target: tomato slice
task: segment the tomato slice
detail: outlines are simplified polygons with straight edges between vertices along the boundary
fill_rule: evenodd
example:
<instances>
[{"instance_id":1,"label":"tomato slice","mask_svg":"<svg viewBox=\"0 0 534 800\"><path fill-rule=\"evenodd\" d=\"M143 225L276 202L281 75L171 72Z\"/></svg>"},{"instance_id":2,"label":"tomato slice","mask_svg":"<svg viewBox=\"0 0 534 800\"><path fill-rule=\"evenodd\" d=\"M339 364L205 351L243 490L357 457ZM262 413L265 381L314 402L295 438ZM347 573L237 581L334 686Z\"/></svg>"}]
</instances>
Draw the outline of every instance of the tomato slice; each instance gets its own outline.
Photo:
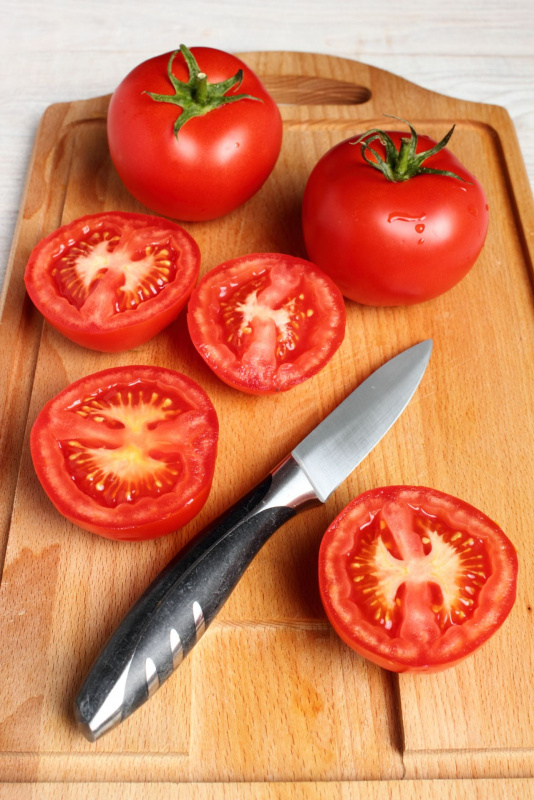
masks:
<instances>
[{"instance_id":1,"label":"tomato slice","mask_svg":"<svg viewBox=\"0 0 534 800\"><path fill-rule=\"evenodd\" d=\"M345 309L342 294L331 279L312 263L293 256L278 254L252 254L225 262L209 272L193 291L188 308L188 326L193 343L200 354L213 371L230 386L251 394L268 394L287 390L313 376L326 365L342 342L345 330Z\"/></svg>"},{"instance_id":2,"label":"tomato slice","mask_svg":"<svg viewBox=\"0 0 534 800\"><path fill-rule=\"evenodd\" d=\"M349 503L328 528L321 544L319 558L319 587L326 614L340 637L357 652L386 669L398 672L433 672L455 665L483 644L503 623L515 602L518 565L516 551L502 530L484 514L461 500L435 490L422 487L391 486L368 491Z\"/></svg>"},{"instance_id":3,"label":"tomato slice","mask_svg":"<svg viewBox=\"0 0 534 800\"><path fill-rule=\"evenodd\" d=\"M167 369L147 366L128 366L108 369L78 380L46 404L33 426L30 440L33 463L42 486L60 513L80 527L108 538L131 540L154 538L174 531L187 523L201 510L209 494L215 465L218 435L218 422L215 410L204 390L188 377Z\"/></svg>"},{"instance_id":4,"label":"tomato slice","mask_svg":"<svg viewBox=\"0 0 534 800\"><path fill-rule=\"evenodd\" d=\"M119 212L108 212L82 217L54 231L37 245L32 252L25 271L25 281L28 294L41 313L56 329L75 342L85 347L106 352L118 352L138 346L154 336L174 320L185 305L198 278L200 263L200 251L195 241L181 226L159 217Z\"/></svg>"}]
</instances>

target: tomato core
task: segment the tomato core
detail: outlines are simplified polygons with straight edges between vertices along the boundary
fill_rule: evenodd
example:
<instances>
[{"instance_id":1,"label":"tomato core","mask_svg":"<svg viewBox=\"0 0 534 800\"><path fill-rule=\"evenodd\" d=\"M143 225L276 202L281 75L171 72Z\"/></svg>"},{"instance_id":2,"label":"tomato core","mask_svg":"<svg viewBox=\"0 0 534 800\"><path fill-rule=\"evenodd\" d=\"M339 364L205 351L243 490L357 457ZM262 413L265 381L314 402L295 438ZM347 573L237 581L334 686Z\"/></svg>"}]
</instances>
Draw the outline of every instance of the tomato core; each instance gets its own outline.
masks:
<instances>
[{"instance_id":1,"label":"tomato core","mask_svg":"<svg viewBox=\"0 0 534 800\"><path fill-rule=\"evenodd\" d=\"M269 326L276 341L274 352L278 363L293 361L307 348L305 342L311 328L310 319L315 313L305 295L302 280L292 294L286 297L283 285L272 286L269 276L265 271L236 289L221 305L219 315L220 323L226 330L228 344L237 357L241 358L250 347L254 339L254 328L261 325Z\"/></svg>"},{"instance_id":2,"label":"tomato core","mask_svg":"<svg viewBox=\"0 0 534 800\"><path fill-rule=\"evenodd\" d=\"M70 244L55 257L50 266L51 273L59 293L77 309L81 309L91 294L111 270L114 298L111 311L116 314L135 309L141 304L156 296L175 279L179 255L169 242L148 244L126 256L123 248L117 248L121 235L111 230L87 230L88 235ZM118 276L113 279L113 271Z\"/></svg>"},{"instance_id":3,"label":"tomato core","mask_svg":"<svg viewBox=\"0 0 534 800\"><path fill-rule=\"evenodd\" d=\"M68 246L62 245L49 266L50 272L59 294L78 309L82 307L89 295L106 272L110 253L112 253L119 241L121 235L110 229L98 231L86 231L89 235L76 241L70 240Z\"/></svg>"},{"instance_id":4,"label":"tomato core","mask_svg":"<svg viewBox=\"0 0 534 800\"><path fill-rule=\"evenodd\" d=\"M110 428L117 432L112 446L99 440L98 433L94 433L92 439L69 439L57 441L64 458L67 472L80 490L104 507L113 508L122 503L134 503L142 497L157 497L174 490L182 471L181 458L177 446L174 453L162 453L158 448L157 427L181 414L187 407L182 398L168 391L163 394L155 384L135 383L116 386L89 396L69 409L73 413L97 423L98 428ZM119 440L122 429L124 441Z\"/></svg>"},{"instance_id":5,"label":"tomato core","mask_svg":"<svg viewBox=\"0 0 534 800\"><path fill-rule=\"evenodd\" d=\"M352 582L351 599L358 604L371 624L383 626L388 636L393 639L402 634L406 608L423 587L427 587L429 602L424 610L426 630L433 631L436 637L453 625L461 625L472 618L478 604L479 595L491 571L483 540L471 535L469 531L459 531L421 509L409 532L402 527L390 527L379 512L357 529L355 547L347 556L346 568Z\"/></svg>"}]
</instances>

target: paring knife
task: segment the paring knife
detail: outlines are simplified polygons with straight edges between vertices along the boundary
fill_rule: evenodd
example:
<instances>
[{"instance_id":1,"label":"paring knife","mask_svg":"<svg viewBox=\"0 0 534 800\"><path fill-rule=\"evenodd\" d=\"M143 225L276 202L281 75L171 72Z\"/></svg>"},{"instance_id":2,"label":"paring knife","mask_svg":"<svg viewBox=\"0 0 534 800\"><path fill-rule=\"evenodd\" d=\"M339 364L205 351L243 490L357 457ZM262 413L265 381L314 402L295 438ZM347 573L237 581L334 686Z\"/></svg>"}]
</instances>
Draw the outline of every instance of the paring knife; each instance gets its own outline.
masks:
<instances>
[{"instance_id":1,"label":"paring knife","mask_svg":"<svg viewBox=\"0 0 534 800\"><path fill-rule=\"evenodd\" d=\"M271 535L300 510L324 502L383 437L408 404L424 373L432 351L432 340L426 340L404 351L381 366L357 388L301 442L264 480L226 513L198 535L168 564L137 601L106 645L88 675L75 701L74 707L77 723L88 740L94 741L120 723L147 701L181 663L218 613L252 560Z\"/></svg>"}]
</instances>

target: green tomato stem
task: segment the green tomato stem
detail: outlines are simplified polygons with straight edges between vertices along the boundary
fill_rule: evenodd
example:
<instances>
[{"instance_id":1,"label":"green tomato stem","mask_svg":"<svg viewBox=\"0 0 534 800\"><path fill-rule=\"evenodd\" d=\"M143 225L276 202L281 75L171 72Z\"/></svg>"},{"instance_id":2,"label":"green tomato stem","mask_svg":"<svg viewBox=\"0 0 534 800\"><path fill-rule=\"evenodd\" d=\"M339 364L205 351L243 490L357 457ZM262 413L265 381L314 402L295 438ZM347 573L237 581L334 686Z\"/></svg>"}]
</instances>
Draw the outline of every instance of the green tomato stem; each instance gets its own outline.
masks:
<instances>
[{"instance_id":1,"label":"green tomato stem","mask_svg":"<svg viewBox=\"0 0 534 800\"><path fill-rule=\"evenodd\" d=\"M411 150L409 141L405 140L402 140L399 149L399 153L397 163L395 168L395 172L399 177L406 174L408 172L410 165L410 150Z\"/></svg>"},{"instance_id":2,"label":"green tomato stem","mask_svg":"<svg viewBox=\"0 0 534 800\"><path fill-rule=\"evenodd\" d=\"M361 151L363 159L372 167L380 171L390 182L402 182L422 174L435 174L452 177L463 182L468 183L460 176L450 171L430 168L422 166L425 160L438 152L446 146L453 133L455 126L452 127L441 141L428 150L421 153L416 153L418 138L416 131L411 124L397 117L391 117L407 124L411 132L410 137L402 138L398 150L388 133L377 128L369 130L360 136L352 144L361 144ZM385 147L385 158L383 158L371 147L371 143L378 140Z\"/></svg>"},{"instance_id":3,"label":"green tomato stem","mask_svg":"<svg viewBox=\"0 0 534 800\"><path fill-rule=\"evenodd\" d=\"M207 78L206 74L202 72L198 72L198 73L195 77L195 83L192 94L195 102L200 105L204 105L207 100Z\"/></svg>"},{"instance_id":4,"label":"green tomato stem","mask_svg":"<svg viewBox=\"0 0 534 800\"><path fill-rule=\"evenodd\" d=\"M228 92L240 86L243 78L243 73L241 69L233 76L218 83L209 83L205 72L201 71L194 56L186 46L182 44L179 51L174 51L170 56L167 67L167 74L175 94L158 94L148 91L144 92L154 101L169 103L179 107L181 112L174 122L174 133L177 138L180 129L192 118L204 115L225 105L246 99L263 102L261 99L247 94L232 94L228 96ZM173 61L179 53L184 57L189 73L189 78L187 82L178 80L172 72Z\"/></svg>"}]
</instances>

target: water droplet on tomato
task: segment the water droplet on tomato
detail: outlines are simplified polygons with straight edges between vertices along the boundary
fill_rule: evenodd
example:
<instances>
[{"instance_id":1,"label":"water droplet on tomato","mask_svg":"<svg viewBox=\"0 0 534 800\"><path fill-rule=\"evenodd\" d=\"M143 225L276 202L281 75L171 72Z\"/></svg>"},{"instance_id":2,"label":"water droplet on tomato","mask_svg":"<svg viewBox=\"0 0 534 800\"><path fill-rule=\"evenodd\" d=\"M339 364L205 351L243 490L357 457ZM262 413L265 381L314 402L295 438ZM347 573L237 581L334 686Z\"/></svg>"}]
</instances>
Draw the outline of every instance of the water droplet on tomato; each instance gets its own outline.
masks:
<instances>
[{"instance_id":1,"label":"water droplet on tomato","mask_svg":"<svg viewBox=\"0 0 534 800\"><path fill-rule=\"evenodd\" d=\"M426 218L426 215L414 215L408 214L404 212L391 212L388 216L388 222L391 223L398 221L405 222L414 222L418 223L422 221Z\"/></svg>"},{"instance_id":2,"label":"water droplet on tomato","mask_svg":"<svg viewBox=\"0 0 534 800\"><path fill-rule=\"evenodd\" d=\"M425 230L425 225L423 224L417 224L415 227L416 232L421 233Z\"/></svg>"}]
</instances>

